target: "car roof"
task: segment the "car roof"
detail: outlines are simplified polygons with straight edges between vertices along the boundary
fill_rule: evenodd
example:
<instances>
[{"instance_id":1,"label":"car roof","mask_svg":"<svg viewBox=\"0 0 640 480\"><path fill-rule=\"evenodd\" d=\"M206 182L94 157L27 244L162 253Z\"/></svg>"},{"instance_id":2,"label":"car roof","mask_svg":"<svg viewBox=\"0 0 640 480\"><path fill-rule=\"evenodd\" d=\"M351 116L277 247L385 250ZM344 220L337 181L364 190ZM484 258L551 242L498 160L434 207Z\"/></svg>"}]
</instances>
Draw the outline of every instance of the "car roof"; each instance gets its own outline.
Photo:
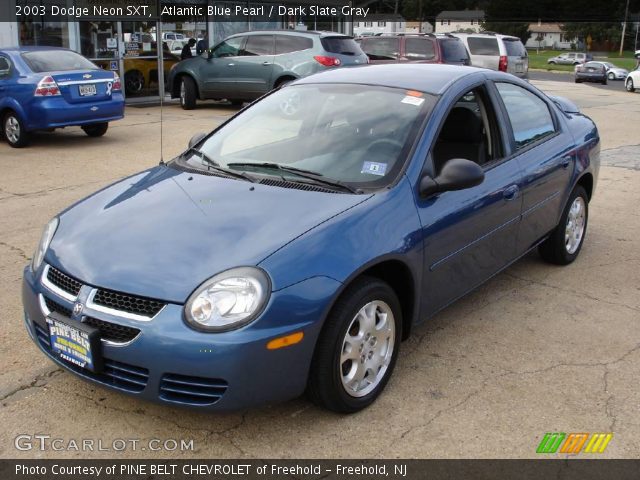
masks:
<instances>
[{"instance_id":1,"label":"car roof","mask_svg":"<svg viewBox=\"0 0 640 480\"><path fill-rule=\"evenodd\" d=\"M257 30L242 32L229 36L232 37L244 35L275 34L273 33L282 34L286 34L303 36L324 37L337 37L352 38L351 36L336 32L326 31L302 30L280 29L276 29L274 30Z\"/></svg>"},{"instance_id":2,"label":"car roof","mask_svg":"<svg viewBox=\"0 0 640 480\"><path fill-rule=\"evenodd\" d=\"M443 93L452 83L466 76L486 72L486 70L473 67L442 64L383 64L381 65L370 65L358 67L333 69L295 81L294 84L342 83L382 86L400 88L410 90L415 90L438 95Z\"/></svg>"}]
</instances>

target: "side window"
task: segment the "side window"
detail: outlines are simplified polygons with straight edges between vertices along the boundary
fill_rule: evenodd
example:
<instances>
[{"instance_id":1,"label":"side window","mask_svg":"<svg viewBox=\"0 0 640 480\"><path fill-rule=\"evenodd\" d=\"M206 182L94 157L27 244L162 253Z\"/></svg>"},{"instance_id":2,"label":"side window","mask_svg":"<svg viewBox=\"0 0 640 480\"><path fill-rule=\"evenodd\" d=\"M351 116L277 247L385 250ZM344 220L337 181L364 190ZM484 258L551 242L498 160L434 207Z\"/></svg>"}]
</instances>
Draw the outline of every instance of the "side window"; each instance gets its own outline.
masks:
<instances>
[{"instance_id":1,"label":"side window","mask_svg":"<svg viewBox=\"0 0 640 480\"><path fill-rule=\"evenodd\" d=\"M362 42L362 48L366 54L370 57L371 60L394 60L398 58L399 50L399 38L389 38L381 37L379 38L375 38L367 39Z\"/></svg>"},{"instance_id":2,"label":"side window","mask_svg":"<svg viewBox=\"0 0 640 480\"><path fill-rule=\"evenodd\" d=\"M216 46L213 52L213 56L217 58L228 57L234 57L239 55L240 47L245 37L234 37L224 41Z\"/></svg>"},{"instance_id":3,"label":"side window","mask_svg":"<svg viewBox=\"0 0 640 480\"><path fill-rule=\"evenodd\" d=\"M0 79L1 79L8 76L10 72L10 64L7 58L0 56Z\"/></svg>"},{"instance_id":4,"label":"side window","mask_svg":"<svg viewBox=\"0 0 640 480\"><path fill-rule=\"evenodd\" d=\"M245 46L240 52L240 56L255 56L274 55L274 35L249 35L247 39Z\"/></svg>"},{"instance_id":5,"label":"side window","mask_svg":"<svg viewBox=\"0 0 640 480\"><path fill-rule=\"evenodd\" d=\"M502 158L502 149L494 111L484 88L479 87L468 92L459 98L453 106L443 123L431 153L436 176L447 161L456 158L461 158L473 161L483 166Z\"/></svg>"},{"instance_id":6,"label":"side window","mask_svg":"<svg viewBox=\"0 0 640 480\"><path fill-rule=\"evenodd\" d=\"M552 116L546 103L541 99L532 93L521 87L507 83L496 83L497 88L507 111L512 128L516 144L516 149L521 149L534 142L556 132Z\"/></svg>"},{"instance_id":7,"label":"side window","mask_svg":"<svg viewBox=\"0 0 640 480\"><path fill-rule=\"evenodd\" d=\"M424 38L413 38L407 37L405 41L405 56L411 60L429 60L435 58L435 52L434 43L432 40Z\"/></svg>"},{"instance_id":8,"label":"side window","mask_svg":"<svg viewBox=\"0 0 640 480\"><path fill-rule=\"evenodd\" d=\"M276 43L276 49L275 51L276 55L293 52L300 51L312 48L313 42L311 38L295 36L293 35L275 35Z\"/></svg>"},{"instance_id":9,"label":"side window","mask_svg":"<svg viewBox=\"0 0 640 480\"><path fill-rule=\"evenodd\" d=\"M498 43L496 38L488 38L468 37L468 42L469 50L472 55L499 55L499 50Z\"/></svg>"}]
</instances>

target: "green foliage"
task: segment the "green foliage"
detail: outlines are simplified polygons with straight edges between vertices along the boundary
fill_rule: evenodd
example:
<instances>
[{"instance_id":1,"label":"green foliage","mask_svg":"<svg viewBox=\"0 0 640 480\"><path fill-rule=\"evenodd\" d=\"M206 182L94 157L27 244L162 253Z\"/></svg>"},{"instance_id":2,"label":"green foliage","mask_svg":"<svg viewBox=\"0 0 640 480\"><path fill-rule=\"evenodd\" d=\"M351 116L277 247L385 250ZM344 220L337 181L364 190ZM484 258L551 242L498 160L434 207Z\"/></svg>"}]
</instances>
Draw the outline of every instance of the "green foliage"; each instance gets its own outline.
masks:
<instances>
[{"instance_id":1,"label":"green foliage","mask_svg":"<svg viewBox=\"0 0 640 480\"><path fill-rule=\"evenodd\" d=\"M491 22L490 21L481 23L484 30L517 37L520 38L524 45L530 37L529 23L510 22Z\"/></svg>"}]
</instances>

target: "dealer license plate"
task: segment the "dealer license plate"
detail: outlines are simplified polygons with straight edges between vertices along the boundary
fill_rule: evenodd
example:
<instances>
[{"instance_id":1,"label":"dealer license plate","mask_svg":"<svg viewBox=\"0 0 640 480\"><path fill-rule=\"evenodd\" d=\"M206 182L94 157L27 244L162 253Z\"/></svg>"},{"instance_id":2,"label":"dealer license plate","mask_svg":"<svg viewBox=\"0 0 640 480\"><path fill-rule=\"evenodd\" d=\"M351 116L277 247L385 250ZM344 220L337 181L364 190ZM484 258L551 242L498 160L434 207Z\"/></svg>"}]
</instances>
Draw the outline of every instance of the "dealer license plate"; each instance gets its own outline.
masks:
<instances>
[{"instance_id":1,"label":"dealer license plate","mask_svg":"<svg viewBox=\"0 0 640 480\"><path fill-rule=\"evenodd\" d=\"M523 64L519 63L517 64L516 65L516 73L522 73L524 72L524 68Z\"/></svg>"},{"instance_id":2,"label":"dealer license plate","mask_svg":"<svg viewBox=\"0 0 640 480\"><path fill-rule=\"evenodd\" d=\"M82 85L79 85L79 92L81 96L92 96L97 94L96 85L94 84L86 84Z\"/></svg>"},{"instance_id":3,"label":"dealer license plate","mask_svg":"<svg viewBox=\"0 0 640 480\"><path fill-rule=\"evenodd\" d=\"M47 321L49 328L50 342L52 351L62 359L77 366L93 371L97 371L101 370L100 345L99 333L98 330L85 325L73 326L61 321L57 318L47 317Z\"/></svg>"}]
</instances>

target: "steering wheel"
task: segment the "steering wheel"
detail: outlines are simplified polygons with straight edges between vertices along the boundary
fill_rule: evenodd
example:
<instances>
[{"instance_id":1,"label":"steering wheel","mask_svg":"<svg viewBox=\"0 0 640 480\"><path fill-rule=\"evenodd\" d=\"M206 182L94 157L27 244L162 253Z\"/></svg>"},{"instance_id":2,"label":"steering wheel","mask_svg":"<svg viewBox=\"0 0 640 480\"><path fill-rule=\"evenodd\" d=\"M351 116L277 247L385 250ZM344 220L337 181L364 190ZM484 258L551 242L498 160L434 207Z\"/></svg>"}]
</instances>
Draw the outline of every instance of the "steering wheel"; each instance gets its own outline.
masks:
<instances>
[{"instance_id":1,"label":"steering wheel","mask_svg":"<svg viewBox=\"0 0 640 480\"><path fill-rule=\"evenodd\" d=\"M361 158L361 160L366 161L372 156L375 157L387 152L392 152L399 153L404 145L400 142L396 140L386 138L382 138L373 141L366 149L364 153ZM397 158L388 158L388 161L395 161Z\"/></svg>"}]
</instances>

